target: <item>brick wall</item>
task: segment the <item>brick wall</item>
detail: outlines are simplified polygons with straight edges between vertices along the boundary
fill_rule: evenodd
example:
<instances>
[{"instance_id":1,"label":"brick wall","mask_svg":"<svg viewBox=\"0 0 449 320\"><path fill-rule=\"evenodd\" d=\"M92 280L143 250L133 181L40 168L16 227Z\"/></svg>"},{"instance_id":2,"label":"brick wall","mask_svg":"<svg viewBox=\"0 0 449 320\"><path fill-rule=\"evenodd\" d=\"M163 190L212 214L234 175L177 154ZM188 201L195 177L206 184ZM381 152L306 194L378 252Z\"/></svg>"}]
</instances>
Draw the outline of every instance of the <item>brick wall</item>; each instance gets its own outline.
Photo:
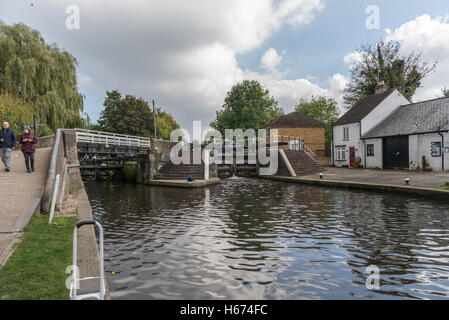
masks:
<instances>
[{"instance_id":1,"label":"brick wall","mask_svg":"<svg viewBox=\"0 0 449 320\"><path fill-rule=\"evenodd\" d=\"M279 128L272 128L278 130L278 134L281 136L288 136L304 138L305 140L305 144L311 148L315 153L324 153L325 147L325 127L281 127Z\"/></svg>"}]
</instances>

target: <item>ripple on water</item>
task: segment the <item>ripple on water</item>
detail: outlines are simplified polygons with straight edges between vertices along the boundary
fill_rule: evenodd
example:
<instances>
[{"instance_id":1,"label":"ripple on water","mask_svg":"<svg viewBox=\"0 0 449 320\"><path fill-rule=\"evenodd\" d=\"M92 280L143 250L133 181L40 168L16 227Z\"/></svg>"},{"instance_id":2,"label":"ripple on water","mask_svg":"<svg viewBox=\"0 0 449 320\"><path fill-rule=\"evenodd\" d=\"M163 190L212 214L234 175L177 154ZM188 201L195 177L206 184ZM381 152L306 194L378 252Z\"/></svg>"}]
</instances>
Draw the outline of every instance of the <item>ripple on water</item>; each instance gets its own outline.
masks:
<instances>
[{"instance_id":1,"label":"ripple on water","mask_svg":"<svg viewBox=\"0 0 449 320\"><path fill-rule=\"evenodd\" d=\"M118 184L88 183L87 188L95 219L103 225L105 232L105 265L112 297L124 299L381 299L389 298L418 299L440 299L449 297L449 205L392 194L321 188L261 180L234 179L225 181L220 185L197 190L172 190L163 188ZM381 270L381 290L371 291L366 288L366 267L374 264Z\"/></svg>"}]
</instances>

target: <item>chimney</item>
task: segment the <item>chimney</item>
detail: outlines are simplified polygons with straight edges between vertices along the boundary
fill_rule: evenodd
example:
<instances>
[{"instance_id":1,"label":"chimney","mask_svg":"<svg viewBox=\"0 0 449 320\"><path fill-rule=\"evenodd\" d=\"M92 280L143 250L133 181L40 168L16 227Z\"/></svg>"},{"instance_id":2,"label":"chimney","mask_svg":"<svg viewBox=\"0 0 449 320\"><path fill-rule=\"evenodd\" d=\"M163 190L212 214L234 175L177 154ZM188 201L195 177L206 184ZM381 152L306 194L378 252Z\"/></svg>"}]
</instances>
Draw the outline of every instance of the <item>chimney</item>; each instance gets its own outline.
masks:
<instances>
[{"instance_id":1,"label":"chimney","mask_svg":"<svg viewBox=\"0 0 449 320\"><path fill-rule=\"evenodd\" d=\"M385 92L389 89L388 88L384 81L382 80L383 81L379 81L377 87L375 89L375 94L380 94Z\"/></svg>"}]
</instances>

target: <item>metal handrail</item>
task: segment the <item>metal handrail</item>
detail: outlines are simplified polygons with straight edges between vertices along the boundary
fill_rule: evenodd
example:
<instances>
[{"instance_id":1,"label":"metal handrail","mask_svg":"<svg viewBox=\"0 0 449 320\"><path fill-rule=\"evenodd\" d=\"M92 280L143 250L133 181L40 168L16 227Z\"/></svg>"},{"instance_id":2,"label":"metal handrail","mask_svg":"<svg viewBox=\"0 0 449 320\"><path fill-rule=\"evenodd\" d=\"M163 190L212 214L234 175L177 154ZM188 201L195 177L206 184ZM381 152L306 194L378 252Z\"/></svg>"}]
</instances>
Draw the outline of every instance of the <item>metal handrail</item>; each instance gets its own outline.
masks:
<instances>
[{"instance_id":1,"label":"metal handrail","mask_svg":"<svg viewBox=\"0 0 449 320\"><path fill-rule=\"evenodd\" d=\"M286 136L278 135L278 142L286 142L290 143L291 142L295 142L294 146L294 150L303 151L311 158L315 161L317 161L318 157L308 145L300 142L305 140L304 139L299 137L291 136ZM289 143L289 147L290 149L290 145Z\"/></svg>"},{"instance_id":2,"label":"metal handrail","mask_svg":"<svg viewBox=\"0 0 449 320\"><path fill-rule=\"evenodd\" d=\"M315 161L319 160L318 159L318 156L305 144L303 145L305 153Z\"/></svg>"},{"instance_id":3,"label":"metal handrail","mask_svg":"<svg viewBox=\"0 0 449 320\"><path fill-rule=\"evenodd\" d=\"M76 129L76 138L77 142L91 143L109 145L123 146L127 146L145 148L150 148L151 144L151 139L143 137L126 135L113 133L82 129Z\"/></svg>"}]
</instances>

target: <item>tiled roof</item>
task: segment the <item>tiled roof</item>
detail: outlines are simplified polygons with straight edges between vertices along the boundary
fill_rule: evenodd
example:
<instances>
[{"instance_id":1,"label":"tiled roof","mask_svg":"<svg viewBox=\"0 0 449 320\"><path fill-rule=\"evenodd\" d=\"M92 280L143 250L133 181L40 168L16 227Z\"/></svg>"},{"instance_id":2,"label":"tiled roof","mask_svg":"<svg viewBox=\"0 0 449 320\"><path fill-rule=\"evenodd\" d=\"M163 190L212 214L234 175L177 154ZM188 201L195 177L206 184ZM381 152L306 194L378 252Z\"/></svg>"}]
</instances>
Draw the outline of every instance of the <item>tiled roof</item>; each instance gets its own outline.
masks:
<instances>
[{"instance_id":1,"label":"tiled roof","mask_svg":"<svg viewBox=\"0 0 449 320\"><path fill-rule=\"evenodd\" d=\"M393 136L435 132L439 130L444 131L449 130L449 98L442 98L438 99L432 100L401 106L383 121L363 136L363 138L375 138Z\"/></svg>"},{"instance_id":2,"label":"tiled roof","mask_svg":"<svg viewBox=\"0 0 449 320\"><path fill-rule=\"evenodd\" d=\"M384 100L393 92L396 90L394 89L388 89L386 92L378 94L370 95L366 97L361 100L350 109L341 117L335 122L335 125L342 125L361 121L365 117Z\"/></svg>"},{"instance_id":3,"label":"tiled roof","mask_svg":"<svg viewBox=\"0 0 449 320\"><path fill-rule=\"evenodd\" d=\"M322 122L305 115L297 112L294 112L287 115L281 117L273 121L268 125L264 128L288 127L326 127L326 124Z\"/></svg>"}]
</instances>

